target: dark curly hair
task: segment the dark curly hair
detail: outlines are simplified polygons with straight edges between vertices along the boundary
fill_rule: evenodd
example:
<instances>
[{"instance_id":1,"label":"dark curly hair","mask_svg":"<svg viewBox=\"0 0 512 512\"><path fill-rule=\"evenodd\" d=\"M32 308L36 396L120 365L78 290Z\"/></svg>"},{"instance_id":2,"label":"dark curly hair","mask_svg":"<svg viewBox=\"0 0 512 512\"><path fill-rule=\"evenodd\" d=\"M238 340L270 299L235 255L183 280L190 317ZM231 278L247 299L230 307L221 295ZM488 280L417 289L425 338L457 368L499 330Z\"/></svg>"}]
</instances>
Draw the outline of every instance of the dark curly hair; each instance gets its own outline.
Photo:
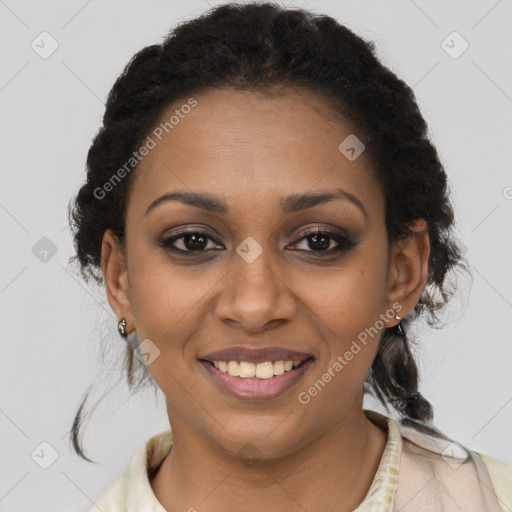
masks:
<instances>
[{"instance_id":1,"label":"dark curly hair","mask_svg":"<svg viewBox=\"0 0 512 512\"><path fill-rule=\"evenodd\" d=\"M451 298L456 288L446 283L447 273L455 267L469 271L453 232L454 214L450 203L447 177L435 148L428 138L426 123L419 110L412 89L377 59L374 42L364 40L331 17L296 8L288 9L273 3L234 4L228 3L211 9L197 18L180 23L161 43L142 48L129 62L109 93L102 126L95 137L87 156L87 179L67 209L77 254L69 261L78 259L81 275L87 282L92 278L101 285L101 249L103 233L110 228L123 245L127 199L137 166L100 201L96 193L122 165L129 161L170 105L209 89L222 88L268 92L278 89L299 88L318 95L331 107L351 122L356 129L384 193L386 208L385 219L390 247L396 240L416 235L408 224L421 218L427 222L431 250L428 265L428 281L415 309L401 321L403 336L394 328L385 328L373 364L365 382L365 393L372 393L388 411L391 404L400 414L401 422L442 437L442 433L434 427L432 406L418 391L419 372L410 347L408 326L421 315L426 316L429 326L439 327L439 313ZM129 387L138 389L147 381L156 387L143 365L134 360L133 348L127 343L126 366ZM75 451L86 460L78 439L86 395L75 417L71 438ZM143 372L137 381L134 376L138 367Z\"/></svg>"}]
</instances>

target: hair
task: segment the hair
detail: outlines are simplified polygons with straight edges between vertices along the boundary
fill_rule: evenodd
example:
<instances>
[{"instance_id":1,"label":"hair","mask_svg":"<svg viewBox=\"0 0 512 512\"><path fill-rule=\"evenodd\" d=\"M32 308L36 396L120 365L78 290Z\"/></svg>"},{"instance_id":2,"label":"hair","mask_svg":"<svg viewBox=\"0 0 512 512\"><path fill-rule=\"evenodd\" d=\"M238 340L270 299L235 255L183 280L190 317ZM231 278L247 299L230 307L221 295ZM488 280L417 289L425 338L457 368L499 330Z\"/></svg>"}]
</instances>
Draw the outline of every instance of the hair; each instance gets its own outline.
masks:
<instances>
[{"instance_id":1,"label":"hair","mask_svg":"<svg viewBox=\"0 0 512 512\"><path fill-rule=\"evenodd\" d=\"M454 213L450 203L447 177L435 147L429 140L426 123L419 110L412 89L378 60L373 42L365 40L331 17L296 8L284 8L275 3L227 4L211 9L198 17L178 24L161 42L141 49L127 64L108 95L102 126L96 135L87 155L87 177L68 210L76 254L71 260L78 259L81 276L87 281L93 279L101 286L101 250L103 233L110 228L123 248L127 202L136 167L114 186L104 198L99 199L94 192L112 178L116 171L129 161L169 106L203 91L222 88L267 93L295 88L317 95L352 124L366 147L365 153L385 195L385 220L389 246L396 240L419 235L409 226L414 220L423 219L427 222L430 247L427 283L414 309L401 322L403 336L394 328L384 328L375 359L365 381L365 393L372 393L388 411L389 404L399 413L402 422L434 435L443 436L432 424L433 407L418 391L419 372L412 353L409 326L422 315L432 327L439 327L439 315L453 295L455 287L446 282L447 273L456 267L467 271L462 252L453 235ZM127 342L126 375L130 388L140 388L148 378L156 386L146 371L138 381L134 376L139 363L133 359L133 347ZM78 437L86 395L75 417L71 438L75 451L86 460Z\"/></svg>"}]
</instances>

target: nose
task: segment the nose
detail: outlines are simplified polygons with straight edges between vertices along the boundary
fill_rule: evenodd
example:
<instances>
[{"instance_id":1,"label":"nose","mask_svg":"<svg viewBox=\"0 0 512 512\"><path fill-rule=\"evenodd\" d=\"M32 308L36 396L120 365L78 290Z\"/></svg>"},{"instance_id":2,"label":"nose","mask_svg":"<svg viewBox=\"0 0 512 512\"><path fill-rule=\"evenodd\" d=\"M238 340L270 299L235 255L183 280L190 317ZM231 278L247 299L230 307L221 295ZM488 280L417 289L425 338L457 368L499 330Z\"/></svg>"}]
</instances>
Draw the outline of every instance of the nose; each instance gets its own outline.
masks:
<instances>
[{"instance_id":1,"label":"nose","mask_svg":"<svg viewBox=\"0 0 512 512\"><path fill-rule=\"evenodd\" d=\"M279 272L276 265L271 263L264 250L257 259L249 263L237 255L234 256L234 261L230 271L222 281L223 286L215 306L215 313L218 319L232 326L236 325L242 330L255 333L265 331L271 325L277 325L291 320L296 313L296 302L289 284Z\"/></svg>"}]
</instances>

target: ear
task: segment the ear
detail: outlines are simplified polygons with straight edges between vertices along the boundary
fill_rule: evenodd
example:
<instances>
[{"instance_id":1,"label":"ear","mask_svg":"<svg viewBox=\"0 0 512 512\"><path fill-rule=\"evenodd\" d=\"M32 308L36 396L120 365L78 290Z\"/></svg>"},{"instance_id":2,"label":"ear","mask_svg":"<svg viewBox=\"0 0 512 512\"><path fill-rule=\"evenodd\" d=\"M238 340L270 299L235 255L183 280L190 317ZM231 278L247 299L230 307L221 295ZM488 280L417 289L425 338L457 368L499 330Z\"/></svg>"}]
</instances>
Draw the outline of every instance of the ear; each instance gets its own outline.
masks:
<instances>
[{"instance_id":1,"label":"ear","mask_svg":"<svg viewBox=\"0 0 512 512\"><path fill-rule=\"evenodd\" d=\"M102 238L101 266L108 300L111 307L118 319L125 318L127 323L126 331L129 332L134 329L132 315L130 296L130 290L125 255L119 241L114 233L110 230L106 230Z\"/></svg>"},{"instance_id":2,"label":"ear","mask_svg":"<svg viewBox=\"0 0 512 512\"><path fill-rule=\"evenodd\" d=\"M390 264L388 271L388 298L389 304L399 303L403 308L397 314L403 319L414 307L422 294L428 278L428 263L430 252L430 246L427 222L421 218L409 224L409 227L414 230L415 234L394 243L391 249ZM394 318L390 327L398 323Z\"/></svg>"}]
</instances>

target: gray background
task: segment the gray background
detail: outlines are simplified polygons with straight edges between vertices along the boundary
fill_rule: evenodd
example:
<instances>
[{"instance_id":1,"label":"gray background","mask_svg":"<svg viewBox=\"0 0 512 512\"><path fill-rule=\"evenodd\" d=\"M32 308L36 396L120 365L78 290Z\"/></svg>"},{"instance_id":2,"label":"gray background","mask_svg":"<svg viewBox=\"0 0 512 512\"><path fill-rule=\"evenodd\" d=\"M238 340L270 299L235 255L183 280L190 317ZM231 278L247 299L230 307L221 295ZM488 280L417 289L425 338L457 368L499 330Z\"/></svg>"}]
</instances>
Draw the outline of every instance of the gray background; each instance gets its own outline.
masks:
<instances>
[{"instance_id":1,"label":"gray background","mask_svg":"<svg viewBox=\"0 0 512 512\"><path fill-rule=\"evenodd\" d=\"M124 341L115 333L116 321L103 292L85 285L67 262L73 251L66 215L67 202L77 191L83 178L87 150L102 118L106 94L130 57L143 46L159 41L175 22L189 18L222 1L71 1L61 2L0 0L0 98L1 162L0 219L2 242L0 273L0 309L3 340L0 362L0 511L51 511L88 510L106 485L127 466L140 442L168 427L163 397L146 393L130 398L119 368ZM459 297L454 301L444 330L423 332L418 358L423 377L422 391L435 407L435 424L461 443L512 464L512 346L509 321L512 313L512 175L510 171L512 124L512 3L508 1L412 1L376 2L366 1L297 1L290 4L330 14L359 34L376 41L380 58L413 87L450 179L460 238L466 248L474 279L473 285L461 280ZM70 452L68 431L84 391L94 381L100 384L90 400L107 394L91 420L84 439L88 455L100 464L88 464ZM44 30L58 42L58 49L44 60L30 46ZM455 30L470 44L457 59L448 55L440 44ZM37 465L50 461L52 449L39 443L47 441L59 456L47 470ZM42 262L38 248L54 246ZM452 52L462 48L455 40Z\"/></svg>"}]
</instances>

